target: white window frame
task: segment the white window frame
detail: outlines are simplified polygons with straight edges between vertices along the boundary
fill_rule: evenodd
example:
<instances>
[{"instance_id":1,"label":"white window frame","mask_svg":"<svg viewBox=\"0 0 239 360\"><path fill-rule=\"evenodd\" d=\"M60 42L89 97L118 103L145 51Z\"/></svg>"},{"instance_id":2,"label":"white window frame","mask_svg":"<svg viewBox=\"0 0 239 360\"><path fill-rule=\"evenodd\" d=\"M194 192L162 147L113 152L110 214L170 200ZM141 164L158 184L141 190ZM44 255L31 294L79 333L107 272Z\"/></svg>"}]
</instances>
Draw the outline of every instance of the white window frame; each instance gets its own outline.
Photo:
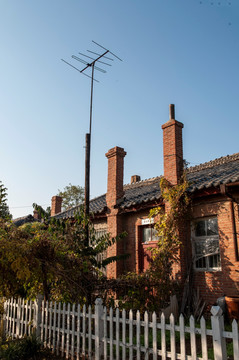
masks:
<instances>
[{"instance_id":1,"label":"white window frame","mask_svg":"<svg viewBox=\"0 0 239 360\"><path fill-rule=\"evenodd\" d=\"M217 216L211 216L209 217L198 218L194 220L193 221L191 231L192 246L194 258L194 269L197 271L207 271L211 272L216 271L220 271L221 269L221 263L220 246L219 233L216 235L210 235L196 236L196 223L200 221L205 221L212 219L216 219L217 221ZM218 251L214 253L209 253L197 258L195 248L195 243L198 242L202 242L211 241L209 240L214 240L218 242ZM209 260L210 256L216 256L214 255L219 255L218 262L219 266L211 267L210 266ZM196 261L200 259L205 259L205 261L206 267L197 267L196 265Z\"/></svg>"}]
</instances>

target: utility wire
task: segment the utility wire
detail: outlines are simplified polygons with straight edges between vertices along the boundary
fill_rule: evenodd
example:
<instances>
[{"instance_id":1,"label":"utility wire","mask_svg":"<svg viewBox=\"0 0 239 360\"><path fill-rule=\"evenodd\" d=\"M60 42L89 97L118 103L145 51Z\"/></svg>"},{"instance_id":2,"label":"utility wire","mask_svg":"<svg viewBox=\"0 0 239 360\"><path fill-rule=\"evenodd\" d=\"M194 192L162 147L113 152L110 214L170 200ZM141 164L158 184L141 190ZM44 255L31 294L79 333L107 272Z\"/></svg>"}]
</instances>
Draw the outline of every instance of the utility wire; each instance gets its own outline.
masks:
<instances>
[{"instance_id":1,"label":"utility wire","mask_svg":"<svg viewBox=\"0 0 239 360\"><path fill-rule=\"evenodd\" d=\"M16 206L10 207L8 208L13 209L16 208L14 209L19 208L30 208L31 207L32 208L34 206L30 205L32 206L28 205L30 206ZM38 205L43 207L44 206L51 206L48 204L44 204L42 205Z\"/></svg>"}]
</instances>

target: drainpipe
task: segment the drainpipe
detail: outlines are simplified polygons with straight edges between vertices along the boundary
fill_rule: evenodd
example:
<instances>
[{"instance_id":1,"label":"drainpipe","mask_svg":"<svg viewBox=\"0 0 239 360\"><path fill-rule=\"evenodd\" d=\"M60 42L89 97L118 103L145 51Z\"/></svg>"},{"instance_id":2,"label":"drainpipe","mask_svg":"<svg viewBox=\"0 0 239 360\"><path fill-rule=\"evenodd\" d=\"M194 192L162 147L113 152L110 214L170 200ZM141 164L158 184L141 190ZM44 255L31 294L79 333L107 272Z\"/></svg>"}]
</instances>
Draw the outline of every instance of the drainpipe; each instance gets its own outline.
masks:
<instances>
[{"instance_id":1,"label":"drainpipe","mask_svg":"<svg viewBox=\"0 0 239 360\"><path fill-rule=\"evenodd\" d=\"M220 187L221 194L226 195L230 200L230 205L232 217L232 222L233 236L235 255L235 261L239 261L238 246L237 233L235 217L234 204L234 202L238 204L238 203L231 194L228 193L225 184L221 184Z\"/></svg>"}]
</instances>

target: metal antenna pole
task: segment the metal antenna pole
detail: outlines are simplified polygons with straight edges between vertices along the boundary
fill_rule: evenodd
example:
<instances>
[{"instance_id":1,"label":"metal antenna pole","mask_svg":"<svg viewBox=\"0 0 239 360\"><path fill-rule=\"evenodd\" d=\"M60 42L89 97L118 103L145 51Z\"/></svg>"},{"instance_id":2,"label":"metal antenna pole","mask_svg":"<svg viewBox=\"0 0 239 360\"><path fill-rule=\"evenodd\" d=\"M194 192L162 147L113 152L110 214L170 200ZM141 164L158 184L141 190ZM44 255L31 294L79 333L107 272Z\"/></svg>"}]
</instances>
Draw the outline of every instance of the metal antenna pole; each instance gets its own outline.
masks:
<instances>
[{"instance_id":1,"label":"metal antenna pole","mask_svg":"<svg viewBox=\"0 0 239 360\"><path fill-rule=\"evenodd\" d=\"M94 73L94 69L95 63L93 63L92 66L91 88L90 111L90 120L89 133L86 134L86 138L85 159L85 205L84 209L85 211L85 215L88 220L89 217L89 211L90 191L90 160L91 140L91 136L92 120L92 116L93 96L93 91ZM86 233L85 236L85 245L86 247L89 243L89 227L87 222L85 230Z\"/></svg>"},{"instance_id":2,"label":"metal antenna pole","mask_svg":"<svg viewBox=\"0 0 239 360\"><path fill-rule=\"evenodd\" d=\"M89 202L90 196L90 156L91 144L92 122L93 95L93 89L94 81L99 82L94 77L94 70L97 70L103 73L106 73L106 71L100 68L95 66L95 64L97 61L101 64L111 66L111 64L106 63L99 60L102 58L113 61L113 59L104 56L109 53L119 60L122 61L120 58L104 47L92 40L92 42L106 51L102 55L95 52L88 50L91 54L92 53L99 56L95 59L79 52L79 54L87 58L93 59L94 60L90 63L72 54L72 58L86 65L81 70L64 60L62 58L61 60L70 66L84 75L91 78L91 88L90 111L90 120L89 133L86 134L85 158L85 201L84 208L87 223L89 217L90 200ZM85 227L85 246L89 246L89 228L88 222ZM91 76L84 73L91 66Z\"/></svg>"},{"instance_id":3,"label":"metal antenna pole","mask_svg":"<svg viewBox=\"0 0 239 360\"><path fill-rule=\"evenodd\" d=\"M89 132L91 136L92 119L92 112L93 96L93 87L94 75L94 71L95 63L93 63L92 66L92 71L91 86L91 95L90 110L90 125Z\"/></svg>"}]
</instances>

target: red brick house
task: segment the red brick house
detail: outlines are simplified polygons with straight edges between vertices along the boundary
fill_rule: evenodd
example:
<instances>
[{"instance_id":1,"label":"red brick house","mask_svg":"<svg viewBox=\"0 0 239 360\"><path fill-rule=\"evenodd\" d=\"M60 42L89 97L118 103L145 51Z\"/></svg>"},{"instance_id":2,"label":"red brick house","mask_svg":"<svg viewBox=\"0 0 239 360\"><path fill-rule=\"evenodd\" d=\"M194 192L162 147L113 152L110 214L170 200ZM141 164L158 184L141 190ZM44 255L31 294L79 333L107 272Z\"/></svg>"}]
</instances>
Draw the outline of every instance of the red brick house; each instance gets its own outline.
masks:
<instances>
[{"instance_id":1,"label":"red brick house","mask_svg":"<svg viewBox=\"0 0 239 360\"><path fill-rule=\"evenodd\" d=\"M190 184L188 191L192 199L192 222L185 222L184 230L180 235L183 246L180 255L180 262L176 267L176 275L183 279L186 275L188 268L193 261L195 286L199 288L202 296L210 303L214 302L217 298L223 295L239 295L239 263L238 242L239 220L239 153L213 160L203 164L189 168L187 172L187 178ZM125 230L128 234L124 243L116 244L110 248L108 256L126 253L131 255L129 259L107 266L107 277L116 277L126 271L140 272L147 268L150 255L147 247L157 244L157 239L149 215L149 210L162 203L159 184L161 176L143 181L136 175L131 177L131 184L124 185L123 180L125 151L118 146L109 150L106 154L108 161L108 178L107 193L91 200L90 205L90 210L94 215L95 230L100 233L108 231L113 237ZM164 154L164 175L174 186L179 180L183 171L183 153L182 134L183 124L175 119L174 110L174 105L170 105L170 120L162 125ZM61 213L61 197L52 197L52 216L59 218L73 217L77 207Z\"/></svg>"}]
</instances>

